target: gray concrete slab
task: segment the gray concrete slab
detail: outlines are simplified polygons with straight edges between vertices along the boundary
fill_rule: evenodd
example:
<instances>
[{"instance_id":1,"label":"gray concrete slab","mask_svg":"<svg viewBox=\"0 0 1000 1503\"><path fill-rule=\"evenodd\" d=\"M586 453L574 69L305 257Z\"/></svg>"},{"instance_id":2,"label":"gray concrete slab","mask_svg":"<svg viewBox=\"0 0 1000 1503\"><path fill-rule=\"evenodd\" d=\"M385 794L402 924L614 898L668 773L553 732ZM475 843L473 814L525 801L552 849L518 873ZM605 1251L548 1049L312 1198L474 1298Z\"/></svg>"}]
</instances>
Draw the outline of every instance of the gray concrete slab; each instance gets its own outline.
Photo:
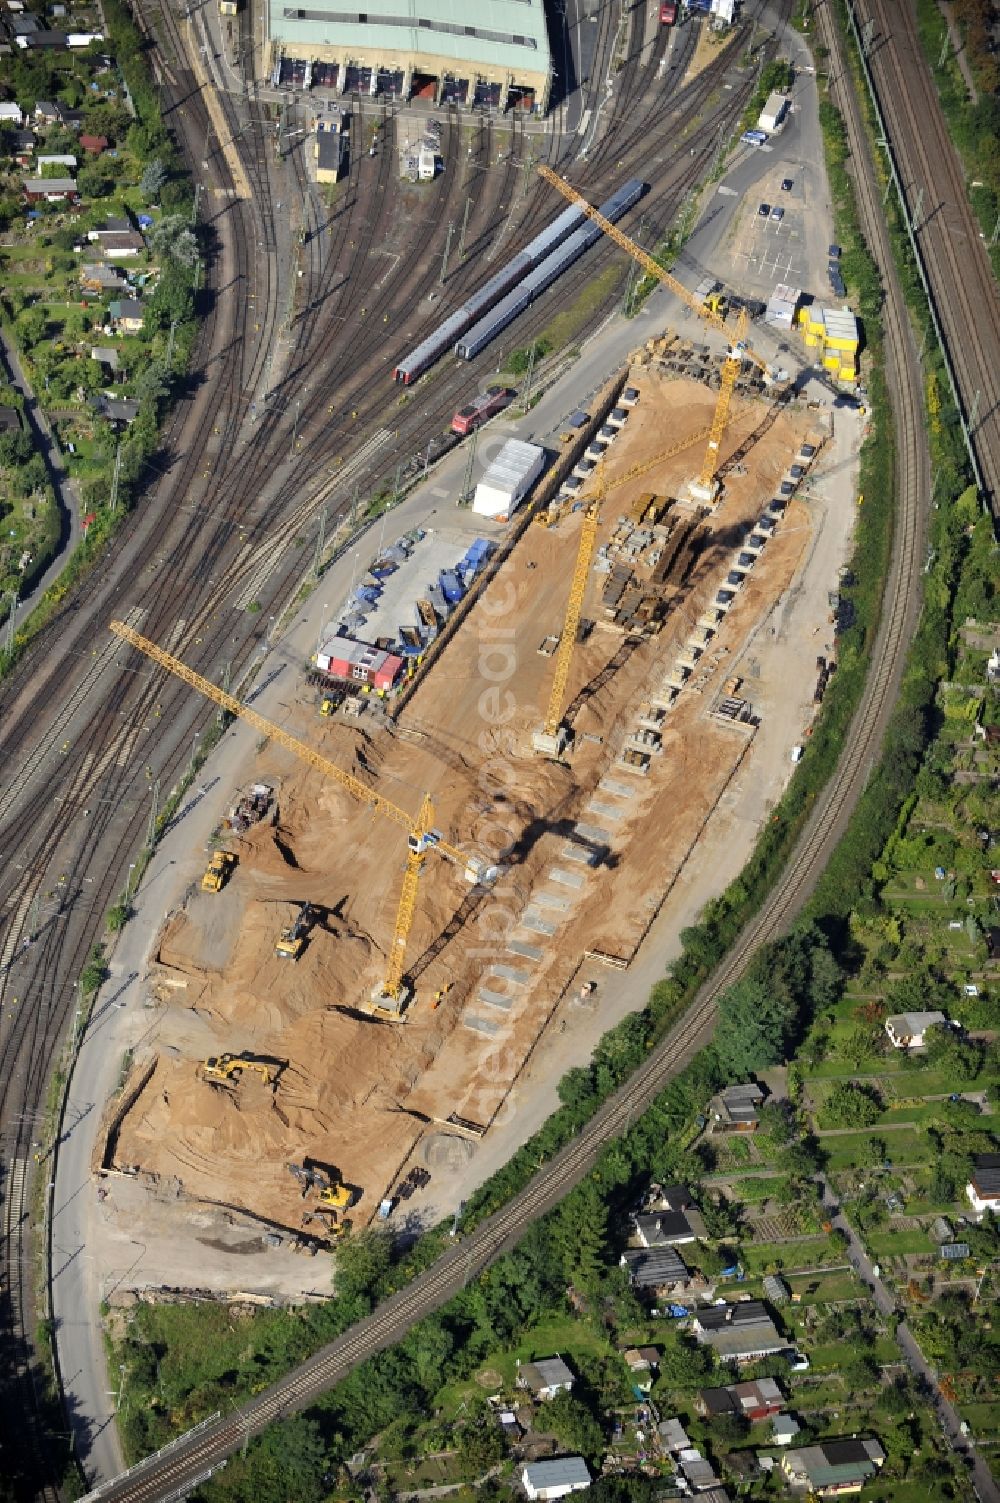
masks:
<instances>
[{"instance_id":1,"label":"gray concrete slab","mask_svg":"<svg viewBox=\"0 0 1000 1503\"><path fill-rule=\"evenodd\" d=\"M594 865L594 854L585 847L574 843L568 843L563 848L560 854L562 859L568 860L589 865Z\"/></svg>"},{"instance_id":2,"label":"gray concrete slab","mask_svg":"<svg viewBox=\"0 0 1000 1503\"><path fill-rule=\"evenodd\" d=\"M594 844L606 846L610 845L612 838L611 832L603 828L587 823L579 822L574 825L575 833L584 840Z\"/></svg>"},{"instance_id":3,"label":"gray concrete slab","mask_svg":"<svg viewBox=\"0 0 1000 1503\"><path fill-rule=\"evenodd\" d=\"M521 926L530 931L549 937L555 934L556 925L546 920L539 914L529 909L524 914L521 921Z\"/></svg>"},{"instance_id":4,"label":"gray concrete slab","mask_svg":"<svg viewBox=\"0 0 1000 1503\"><path fill-rule=\"evenodd\" d=\"M571 872L559 867L552 867L547 874L547 879L578 890L583 887L585 879L584 874L576 872Z\"/></svg>"},{"instance_id":5,"label":"gray concrete slab","mask_svg":"<svg viewBox=\"0 0 1000 1503\"><path fill-rule=\"evenodd\" d=\"M630 798L634 796L636 790L614 778L604 777L598 785L598 791L616 796Z\"/></svg>"},{"instance_id":6,"label":"gray concrete slab","mask_svg":"<svg viewBox=\"0 0 1000 1503\"><path fill-rule=\"evenodd\" d=\"M544 951L539 947L520 940L510 940L507 945L507 951L534 961L540 960Z\"/></svg>"},{"instance_id":7,"label":"gray concrete slab","mask_svg":"<svg viewBox=\"0 0 1000 1503\"><path fill-rule=\"evenodd\" d=\"M476 1000L490 1006L506 1011L510 1011L514 1000L509 996L484 987L480 987Z\"/></svg>"},{"instance_id":8,"label":"gray concrete slab","mask_svg":"<svg viewBox=\"0 0 1000 1503\"><path fill-rule=\"evenodd\" d=\"M627 811L623 808L592 799L586 807L586 812L593 813L618 821L624 818Z\"/></svg>"},{"instance_id":9,"label":"gray concrete slab","mask_svg":"<svg viewBox=\"0 0 1000 1503\"><path fill-rule=\"evenodd\" d=\"M463 1025L473 1031L488 1036L495 1036L500 1030L500 1024L494 1021L466 1014L463 1018Z\"/></svg>"},{"instance_id":10,"label":"gray concrete slab","mask_svg":"<svg viewBox=\"0 0 1000 1503\"><path fill-rule=\"evenodd\" d=\"M532 979L529 971L505 964L498 964L491 967L489 974L509 980L519 987L525 985Z\"/></svg>"},{"instance_id":11,"label":"gray concrete slab","mask_svg":"<svg viewBox=\"0 0 1000 1503\"><path fill-rule=\"evenodd\" d=\"M570 903L570 899L557 894L550 893L546 891L540 891L533 894L532 902L543 908L564 911L568 910Z\"/></svg>"}]
</instances>

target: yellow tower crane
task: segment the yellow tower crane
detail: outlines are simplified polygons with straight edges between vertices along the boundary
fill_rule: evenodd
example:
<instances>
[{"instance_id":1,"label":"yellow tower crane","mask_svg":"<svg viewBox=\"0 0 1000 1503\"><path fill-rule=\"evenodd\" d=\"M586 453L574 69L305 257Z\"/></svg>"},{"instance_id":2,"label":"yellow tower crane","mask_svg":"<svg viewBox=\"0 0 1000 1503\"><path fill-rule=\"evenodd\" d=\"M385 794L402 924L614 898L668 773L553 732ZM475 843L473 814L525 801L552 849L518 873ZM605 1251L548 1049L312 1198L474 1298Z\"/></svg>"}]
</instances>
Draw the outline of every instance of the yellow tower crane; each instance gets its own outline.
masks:
<instances>
[{"instance_id":1,"label":"yellow tower crane","mask_svg":"<svg viewBox=\"0 0 1000 1503\"><path fill-rule=\"evenodd\" d=\"M604 475L605 458L600 459L595 475L595 492L585 512L564 622L555 660L555 667L546 718L542 729L533 733L532 743L534 751L559 759L568 746L570 734L562 719L566 689L599 525L602 503L609 492L634 479L639 478L708 435L712 430L704 430L635 465L609 483Z\"/></svg>"},{"instance_id":2,"label":"yellow tower crane","mask_svg":"<svg viewBox=\"0 0 1000 1503\"><path fill-rule=\"evenodd\" d=\"M718 470L722 438L726 429L733 390L744 362L749 361L760 369L768 385L774 380L766 361L746 343L747 314L743 308L731 328L718 310L707 306L617 227L547 165L541 163L537 170L541 176L596 223L618 245L636 260L646 272L667 287L690 309L706 322L729 336L730 345L722 365L719 394L700 475L690 485L692 498L711 503L717 491L716 474Z\"/></svg>"},{"instance_id":3,"label":"yellow tower crane","mask_svg":"<svg viewBox=\"0 0 1000 1503\"><path fill-rule=\"evenodd\" d=\"M432 848L463 869L468 883L488 885L496 879L497 869L447 843L434 827L435 812L430 796L424 795L416 818L318 752L268 720L121 621L110 622L112 632L234 716L240 718L348 791L355 799L406 830L408 847L407 859L384 982L372 993L372 1001L378 1011L394 1017L400 1015L411 995L404 978L406 947L415 912L419 879L425 859Z\"/></svg>"}]
</instances>

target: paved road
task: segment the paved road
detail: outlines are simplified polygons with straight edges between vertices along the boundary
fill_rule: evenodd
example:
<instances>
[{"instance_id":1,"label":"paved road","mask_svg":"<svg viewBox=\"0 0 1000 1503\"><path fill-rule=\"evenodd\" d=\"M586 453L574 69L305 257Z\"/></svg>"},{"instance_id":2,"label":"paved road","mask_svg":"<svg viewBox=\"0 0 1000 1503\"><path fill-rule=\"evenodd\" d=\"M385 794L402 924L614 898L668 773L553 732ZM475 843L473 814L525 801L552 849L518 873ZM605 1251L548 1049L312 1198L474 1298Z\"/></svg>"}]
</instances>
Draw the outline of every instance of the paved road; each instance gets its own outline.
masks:
<instances>
[{"instance_id":1,"label":"paved road","mask_svg":"<svg viewBox=\"0 0 1000 1503\"><path fill-rule=\"evenodd\" d=\"M870 1292L877 1308L893 1328L907 1364L914 1376L925 1383L935 1402L937 1415L949 1443L959 1456L975 1459L970 1473L979 1497L986 1503L1000 1503L1000 1491L987 1466L961 1431L961 1418L954 1406L945 1399L938 1389L937 1374L924 1357L912 1332L903 1319L897 1321L897 1303L866 1251L862 1242L839 1206L836 1196L825 1175L816 1177L822 1188L822 1204L829 1213L832 1225L847 1236L850 1262Z\"/></svg>"},{"instance_id":2,"label":"paved road","mask_svg":"<svg viewBox=\"0 0 1000 1503\"><path fill-rule=\"evenodd\" d=\"M15 343L4 330L0 330L0 352L11 383L23 397L25 422L37 450L44 459L55 494L60 516L60 531L56 554L37 584L17 607L16 624L20 626L65 567L80 537L80 501L75 481L67 475L56 439L20 362Z\"/></svg>"}]
</instances>

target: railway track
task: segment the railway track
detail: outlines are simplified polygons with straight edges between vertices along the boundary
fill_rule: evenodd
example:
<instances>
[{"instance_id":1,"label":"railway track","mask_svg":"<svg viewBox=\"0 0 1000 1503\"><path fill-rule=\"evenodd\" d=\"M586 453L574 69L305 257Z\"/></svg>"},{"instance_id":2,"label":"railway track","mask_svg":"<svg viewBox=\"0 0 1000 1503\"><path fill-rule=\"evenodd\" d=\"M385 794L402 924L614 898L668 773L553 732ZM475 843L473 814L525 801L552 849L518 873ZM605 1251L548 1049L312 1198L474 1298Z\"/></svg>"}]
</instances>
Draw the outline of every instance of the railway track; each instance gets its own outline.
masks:
<instances>
[{"instance_id":1,"label":"railway track","mask_svg":"<svg viewBox=\"0 0 1000 1503\"><path fill-rule=\"evenodd\" d=\"M380 385L378 352L361 359L343 335L352 310L363 304L375 320L413 303L421 286L432 284L447 215L462 213L461 177L455 173L404 245L408 263L372 297L365 282L366 255L390 229L389 148L374 160L359 152L343 193L329 213L307 181L300 141L279 158L252 79L243 98L223 105L256 199L237 199L220 142L212 141L202 213L217 229L217 246L203 295L202 363L207 379L180 405L167 431L151 496L128 519L85 588L70 599L0 690L0 752L7 775L0 797L0 1032L0 1171L10 1219L2 1223L5 1285L0 1294L0 1328L9 1356L0 1426L3 1464L21 1498L54 1489L67 1454L52 1446L49 1432L63 1427L45 1405L30 1342L36 1319L28 1211L52 1149L37 1137L46 1082L77 1004L75 983L141 840L157 780L164 794L190 761L192 737L206 722L199 705L148 674L125 669L104 637L106 619L123 614L217 677L229 661L237 672L253 661L263 629L244 614L250 588L265 614L290 596L301 573L301 556L283 543L310 526L324 503L343 509L345 472L376 482L392 473L398 452L420 452L467 390L477 368L456 367L425 397L394 414L399 429L383 438L388 382ZM699 157L669 161L679 110L702 109L731 60L676 95L652 103L646 140L618 122L639 167L652 140L669 164L653 176L652 204L671 214L703 163ZM210 126L198 87L181 63L164 84L167 120L198 161ZM297 192L307 237L300 255L302 296L290 297L289 227L275 206ZM500 172L492 171L476 214L487 229L494 205L509 203L520 171L513 151ZM158 29L179 61L185 45L176 17L165 2L157 14ZM520 210L517 236L554 211L538 188ZM316 416L300 423L291 395L308 383ZM454 274L455 296L483 274L472 256ZM499 146L492 122L474 154L491 161ZM733 119L741 98L734 91L712 117ZM448 118L449 149L458 153L458 122ZM615 174L610 151L591 170ZM412 337L400 319L398 343ZM281 336L281 365L272 357ZM543 300L536 317L551 316Z\"/></svg>"},{"instance_id":2,"label":"railway track","mask_svg":"<svg viewBox=\"0 0 1000 1503\"><path fill-rule=\"evenodd\" d=\"M963 165L951 140L933 79L918 38L914 6L883 0L857 0L859 26L870 20L874 27L868 63L910 213L935 308L960 393L962 407L994 520L1000 520L1000 293L968 198Z\"/></svg>"},{"instance_id":3,"label":"railway track","mask_svg":"<svg viewBox=\"0 0 1000 1503\"><path fill-rule=\"evenodd\" d=\"M313 1402L361 1361L399 1340L422 1316L439 1307L492 1259L514 1244L530 1223L555 1205L592 1166L605 1143L622 1134L711 1034L718 994L740 976L758 947L783 932L806 902L870 775L900 682L907 648L919 613L921 563L929 485L929 461L923 437L921 371L880 210L879 193L856 102L841 67L837 91L856 168L861 218L883 279L888 382L893 402L896 430L897 524L883 611L866 690L850 730L837 774L819 799L780 881L689 1010L646 1062L561 1152L540 1170L524 1191L366 1319L232 1416L211 1422L188 1440L181 1438L165 1457L149 1459L93 1495L104 1503L154 1503L213 1469L266 1425ZM837 41L821 6L819 24L834 56Z\"/></svg>"}]
</instances>

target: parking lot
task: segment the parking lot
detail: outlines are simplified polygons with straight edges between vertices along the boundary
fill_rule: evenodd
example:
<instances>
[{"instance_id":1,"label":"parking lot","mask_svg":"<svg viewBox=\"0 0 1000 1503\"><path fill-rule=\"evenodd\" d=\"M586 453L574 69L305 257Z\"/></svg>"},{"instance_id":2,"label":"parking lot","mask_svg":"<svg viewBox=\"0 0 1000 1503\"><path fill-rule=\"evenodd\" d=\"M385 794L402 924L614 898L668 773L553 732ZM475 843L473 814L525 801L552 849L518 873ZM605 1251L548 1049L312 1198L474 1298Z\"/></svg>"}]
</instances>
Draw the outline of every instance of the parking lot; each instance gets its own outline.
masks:
<instances>
[{"instance_id":1,"label":"parking lot","mask_svg":"<svg viewBox=\"0 0 1000 1503\"><path fill-rule=\"evenodd\" d=\"M777 283L808 288L818 283L817 268L810 266L805 226L806 196L800 168L790 162L780 160L773 164L752 191L746 194L734 219L730 239L731 278L735 285L766 299Z\"/></svg>"}]
</instances>

